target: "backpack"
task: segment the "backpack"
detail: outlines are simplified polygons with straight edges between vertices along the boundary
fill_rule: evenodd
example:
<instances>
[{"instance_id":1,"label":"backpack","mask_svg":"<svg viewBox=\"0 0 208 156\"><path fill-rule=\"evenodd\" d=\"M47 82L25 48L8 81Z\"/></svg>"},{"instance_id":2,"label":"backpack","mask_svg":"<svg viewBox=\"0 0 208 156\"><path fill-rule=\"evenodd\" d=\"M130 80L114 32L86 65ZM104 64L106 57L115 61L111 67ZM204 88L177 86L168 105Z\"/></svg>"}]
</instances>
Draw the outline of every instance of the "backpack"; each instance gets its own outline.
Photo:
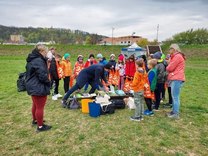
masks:
<instances>
[{"instance_id":1,"label":"backpack","mask_svg":"<svg viewBox=\"0 0 208 156\"><path fill-rule=\"evenodd\" d=\"M26 76L26 72L22 73L19 73L19 76L17 82L17 88L18 92L25 91L26 91L26 86L25 82Z\"/></svg>"},{"instance_id":2,"label":"backpack","mask_svg":"<svg viewBox=\"0 0 208 156\"><path fill-rule=\"evenodd\" d=\"M75 98L73 98L68 101L67 102L67 108L70 109L77 109L81 108L81 104L78 102L77 98L73 97Z\"/></svg>"}]
</instances>

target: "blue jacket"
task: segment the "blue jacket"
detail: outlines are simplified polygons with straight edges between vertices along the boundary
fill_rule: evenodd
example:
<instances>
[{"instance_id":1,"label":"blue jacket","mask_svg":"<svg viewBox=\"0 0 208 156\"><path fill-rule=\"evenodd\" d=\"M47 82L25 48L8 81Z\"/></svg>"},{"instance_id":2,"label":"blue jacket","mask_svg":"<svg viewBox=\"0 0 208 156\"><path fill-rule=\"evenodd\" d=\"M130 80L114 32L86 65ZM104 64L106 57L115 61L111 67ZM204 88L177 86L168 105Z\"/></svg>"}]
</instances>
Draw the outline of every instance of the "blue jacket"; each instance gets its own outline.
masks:
<instances>
[{"instance_id":1,"label":"blue jacket","mask_svg":"<svg viewBox=\"0 0 208 156\"><path fill-rule=\"evenodd\" d=\"M87 68L86 68L82 70L81 71L78 76L77 79L76 83L78 84L79 88L82 88L86 83L90 83L89 84L98 86L98 85L102 87L103 86L101 82L101 80L105 80L103 81L107 82L106 78L104 74L105 70L104 72L104 66L100 64L94 64L96 65L92 65Z\"/></svg>"},{"instance_id":2,"label":"blue jacket","mask_svg":"<svg viewBox=\"0 0 208 156\"><path fill-rule=\"evenodd\" d=\"M35 49L28 55L27 59L26 70L26 88L28 95L43 96L45 96L50 94L50 83L48 75L47 60L39 53L37 49Z\"/></svg>"}]
</instances>

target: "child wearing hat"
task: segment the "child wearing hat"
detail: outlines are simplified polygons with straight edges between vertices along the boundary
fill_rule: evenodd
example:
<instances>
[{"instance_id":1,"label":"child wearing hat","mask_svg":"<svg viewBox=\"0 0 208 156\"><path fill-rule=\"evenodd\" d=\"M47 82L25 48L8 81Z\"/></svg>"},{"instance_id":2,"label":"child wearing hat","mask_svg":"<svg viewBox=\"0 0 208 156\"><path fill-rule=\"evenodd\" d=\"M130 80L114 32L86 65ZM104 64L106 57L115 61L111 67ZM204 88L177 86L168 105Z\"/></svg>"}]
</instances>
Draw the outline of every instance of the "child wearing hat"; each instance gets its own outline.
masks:
<instances>
[{"instance_id":1,"label":"child wearing hat","mask_svg":"<svg viewBox=\"0 0 208 156\"><path fill-rule=\"evenodd\" d=\"M69 89L70 77L72 74L72 68L70 60L70 55L69 53L65 53L62 61L61 64L63 71L64 88L65 94Z\"/></svg>"},{"instance_id":2,"label":"child wearing hat","mask_svg":"<svg viewBox=\"0 0 208 156\"><path fill-rule=\"evenodd\" d=\"M108 62L103 56L100 52L99 54L97 54L98 63L104 65L106 65Z\"/></svg>"},{"instance_id":3,"label":"child wearing hat","mask_svg":"<svg viewBox=\"0 0 208 156\"><path fill-rule=\"evenodd\" d=\"M70 87L72 87L74 82L74 79L76 79L81 70L84 69L84 64L83 59L84 59L82 55L78 55L77 60L74 66L73 75L71 76L70 83Z\"/></svg>"},{"instance_id":4,"label":"child wearing hat","mask_svg":"<svg viewBox=\"0 0 208 156\"><path fill-rule=\"evenodd\" d=\"M125 69L125 62L124 57L121 53L118 57L118 61L116 65L116 70L120 71L119 72L119 79L118 88L119 90L123 90L124 84Z\"/></svg>"},{"instance_id":5,"label":"child wearing hat","mask_svg":"<svg viewBox=\"0 0 208 156\"><path fill-rule=\"evenodd\" d=\"M160 104L161 100L162 90L163 92L165 82L166 80L166 69L165 65L163 61L163 59L161 59L162 55L162 52L158 52L154 53L152 57L155 59L157 59L157 65L155 67L157 71L157 82L155 92L155 111L158 111L159 109Z\"/></svg>"}]
</instances>

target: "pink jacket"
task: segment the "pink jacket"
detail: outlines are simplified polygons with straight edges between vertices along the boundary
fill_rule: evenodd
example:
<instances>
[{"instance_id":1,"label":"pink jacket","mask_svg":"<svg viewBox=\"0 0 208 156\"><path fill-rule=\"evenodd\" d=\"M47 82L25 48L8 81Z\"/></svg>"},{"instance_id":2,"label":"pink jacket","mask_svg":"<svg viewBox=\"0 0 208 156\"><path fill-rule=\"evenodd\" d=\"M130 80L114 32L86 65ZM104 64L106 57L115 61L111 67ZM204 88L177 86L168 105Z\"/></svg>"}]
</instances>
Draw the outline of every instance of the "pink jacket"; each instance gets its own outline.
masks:
<instances>
[{"instance_id":1,"label":"pink jacket","mask_svg":"<svg viewBox=\"0 0 208 156\"><path fill-rule=\"evenodd\" d=\"M185 81L185 60L183 56L180 53L176 53L172 55L171 58L169 65L166 68L166 69L168 73L168 80L176 80Z\"/></svg>"}]
</instances>

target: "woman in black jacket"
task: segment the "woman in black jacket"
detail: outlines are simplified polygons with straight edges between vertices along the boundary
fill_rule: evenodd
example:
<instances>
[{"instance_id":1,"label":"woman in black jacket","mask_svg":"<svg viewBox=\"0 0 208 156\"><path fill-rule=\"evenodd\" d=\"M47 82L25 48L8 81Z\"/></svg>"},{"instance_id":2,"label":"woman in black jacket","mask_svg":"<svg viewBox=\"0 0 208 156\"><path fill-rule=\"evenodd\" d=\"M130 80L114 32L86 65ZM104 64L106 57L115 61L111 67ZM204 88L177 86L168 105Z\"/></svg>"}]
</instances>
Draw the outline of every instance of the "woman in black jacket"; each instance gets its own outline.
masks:
<instances>
[{"instance_id":1,"label":"woman in black jacket","mask_svg":"<svg viewBox=\"0 0 208 156\"><path fill-rule=\"evenodd\" d=\"M50 126L43 124L44 107L46 103L47 97L50 93L50 82L48 72L46 55L47 53L47 49L48 48L43 45L37 45L33 51L29 54L27 58L26 71L26 88L28 95L31 95L33 103L32 108L32 115L33 119L32 123L33 125L37 124L38 125L37 130L38 132L45 131L51 129L51 126Z\"/></svg>"}]
</instances>

